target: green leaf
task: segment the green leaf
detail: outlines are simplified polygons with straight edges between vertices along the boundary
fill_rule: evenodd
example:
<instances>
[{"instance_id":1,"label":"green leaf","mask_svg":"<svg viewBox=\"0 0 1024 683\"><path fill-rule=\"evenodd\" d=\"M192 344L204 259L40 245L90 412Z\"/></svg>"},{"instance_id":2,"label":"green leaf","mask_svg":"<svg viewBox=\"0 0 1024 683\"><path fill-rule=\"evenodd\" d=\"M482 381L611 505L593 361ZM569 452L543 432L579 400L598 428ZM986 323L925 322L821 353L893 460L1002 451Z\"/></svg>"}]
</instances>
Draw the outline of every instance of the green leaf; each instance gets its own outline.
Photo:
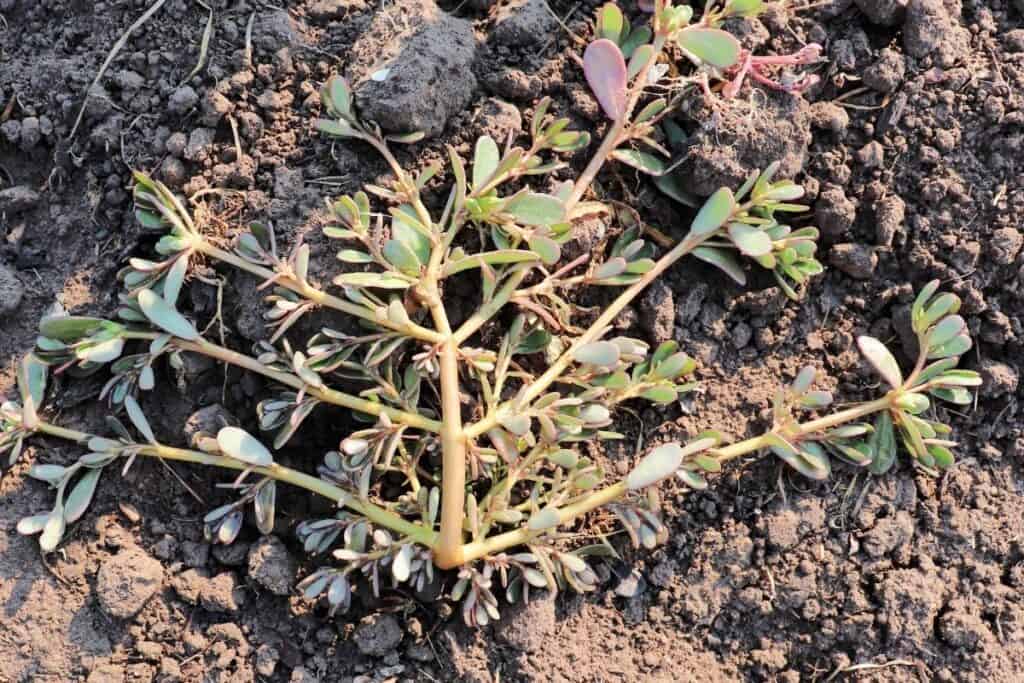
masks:
<instances>
[{"instance_id":1,"label":"green leaf","mask_svg":"<svg viewBox=\"0 0 1024 683\"><path fill-rule=\"evenodd\" d=\"M97 468L87 470L70 492L65 501L64 510L64 521L69 524L78 520L86 511L93 497L102 469Z\"/></svg>"},{"instance_id":2,"label":"green leaf","mask_svg":"<svg viewBox=\"0 0 1024 683\"><path fill-rule=\"evenodd\" d=\"M168 271L163 282L163 295L166 301L173 307L177 300L187 272L189 263L187 256L183 256L176 259L174 263Z\"/></svg>"},{"instance_id":3,"label":"green leaf","mask_svg":"<svg viewBox=\"0 0 1024 683\"><path fill-rule=\"evenodd\" d=\"M124 347L124 339L118 337L101 342L76 347L75 352L76 357L82 360L100 364L109 362L120 357Z\"/></svg>"},{"instance_id":4,"label":"green leaf","mask_svg":"<svg viewBox=\"0 0 1024 683\"><path fill-rule=\"evenodd\" d=\"M717 267L740 285L746 285L746 277L742 267L733 254L720 248L702 246L694 249L692 253L693 256Z\"/></svg>"},{"instance_id":5,"label":"green leaf","mask_svg":"<svg viewBox=\"0 0 1024 683\"><path fill-rule=\"evenodd\" d=\"M541 193L526 192L517 196L507 205L506 209L516 220L524 225L533 226L546 226L555 224L563 221L565 214L564 202L555 197Z\"/></svg>"},{"instance_id":6,"label":"green leaf","mask_svg":"<svg viewBox=\"0 0 1024 683\"><path fill-rule=\"evenodd\" d=\"M937 387L928 390L929 394L942 400L958 405L970 405L973 400L972 394L966 389L962 387L953 387L949 388Z\"/></svg>"},{"instance_id":7,"label":"green leaf","mask_svg":"<svg viewBox=\"0 0 1024 683\"><path fill-rule=\"evenodd\" d=\"M38 409L42 404L44 397L47 381L47 366L37 357L31 353L26 355L18 366L17 379L23 406L27 406L31 402L33 410Z\"/></svg>"},{"instance_id":8,"label":"green leaf","mask_svg":"<svg viewBox=\"0 0 1024 683\"><path fill-rule=\"evenodd\" d=\"M560 247L555 241L548 237L540 235L533 235L528 239L528 243L531 250L537 254L545 264L550 265L557 263L561 257Z\"/></svg>"},{"instance_id":9,"label":"green leaf","mask_svg":"<svg viewBox=\"0 0 1024 683\"><path fill-rule=\"evenodd\" d=\"M329 98L330 102L336 113L347 116L351 114L351 107L352 101L351 90L348 84L344 78L335 74L328 80L326 91Z\"/></svg>"},{"instance_id":10,"label":"green leaf","mask_svg":"<svg viewBox=\"0 0 1024 683\"><path fill-rule=\"evenodd\" d=\"M682 375L689 374L696 366L696 362L686 354L681 351L670 356L656 366L654 374L660 379L674 379Z\"/></svg>"},{"instance_id":11,"label":"green leaf","mask_svg":"<svg viewBox=\"0 0 1024 683\"><path fill-rule=\"evenodd\" d=\"M723 187L710 196L701 208L691 224L690 235L704 235L712 233L719 229L730 217L735 209L735 202L731 190Z\"/></svg>"},{"instance_id":12,"label":"green leaf","mask_svg":"<svg viewBox=\"0 0 1024 683\"><path fill-rule=\"evenodd\" d=\"M637 46L632 52L628 66L627 73L627 79L631 80L638 75L644 66L650 59L654 52L654 47L649 44Z\"/></svg>"},{"instance_id":13,"label":"green leaf","mask_svg":"<svg viewBox=\"0 0 1024 683\"><path fill-rule=\"evenodd\" d=\"M130 395L126 395L123 402L127 414L130 420L135 427L144 437L150 444L155 444L156 440L150 425L137 401Z\"/></svg>"},{"instance_id":14,"label":"green leaf","mask_svg":"<svg viewBox=\"0 0 1024 683\"><path fill-rule=\"evenodd\" d=\"M620 48L625 58L629 58L635 53L637 49L649 42L653 36L651 29L646 26L641 26L636 28L629 33L628 37L624 36Z\"/></svg>"},{"instance_id":15,"label":"green leaf","mask_svg":"<svg viewBox=\"0 0 1024 683\"><path fill-rule=\"evenodd\" d=\"M647 105L635 116L634 123L641 123L653 118L662 112L667 107L667 101L663 98L658 98Z\"/></svg>"},{"instance_id":16,"label":"green leaf","mask_svg":"<svg viewBox=\"0 0 1024 683\"><path fill-rule=\"evenodd\" d=\"M42 319L39 326L40 333L46 337L64 342L76 342L95 333L104 326L113 326L119 328L120 326L98 318L79 316L50 316Z\"/></svg>"},{"instance_id":17,"label":"green leaf","mask_svg":"<svg viewBox=\"0 0 1024 683\"><path fill-rule=\"evenodd\" d=\"M403 242L399 240L393 239L387 241L384 245L383 250L383 254L387 261L400 271L408 275L414 276L418 275L420 271L421 263L414 252Z\"/></svg>"},{"instance_id":18,"label":"green leaf","mask_svg":"<svg viewBox=\"0 0 1024 683\"><path fill-rule=\"evenodd\" d=\"M668 443L654 449L640 460L636 467L630 472L626 479L626 487L630 490L636 490L648 487L659 482L675 473L682 463L684 455L682 447L675 443Z\"/></svg>"},{"instance_id":19,"label":"green leaf","mask_svg":"<svg viewBox=\"0 0 1024 683\"><path fill-rule=\"evenodd\" d=\"M149 289L141 289L137 296L138 305L149 321L164 331L182 339L189 340L198 339L200 335L193 325L177 311L164 299Z\"/></svg>"},{"instance_id":20,"label":"green leaf","mask_svg":"<svg viewBox=\"0 0 1024 683\"><path fill-rule=\"evenodd\" d=\"M948 342L961 333L966 327L966 322L960 315L950 315L937 323L931 330L928 336L928 344L929 348L939 347Z\"/></svg>"},{"instance_id":21,"label":"green leaf","mask_svg":"<svg viewBox=\"0 0 1024 683\"><path fill-rule=\"evenodd\" d=\"M338 260L348 263L361 264L373 262L373 257L368 253L353 249L343 249L338 252L337 255Z\"/></svg>"},{"instance_id":22,"label":"green leaf","mask_svg":"<svg viewBox=\"0 0 1024 683\"><path fill-rule=\"evenodd\" d=\"M645 390L640 397L658 404L663 405L670 403L676 400L678 396L678 392L673 386L667 385L659 385Z\"/></svg>"},{"instance_id":23,"label":"green leaf","mask_svg":"<svg viewBox=\"0 0 1024 683\"><path fill-rule=\"evenodd\" d=\"M620 356L620 350L618 346L612 342L606 341L596 341L584 345L573 351L573 358L580 363L594 365L600 367L613 367L618 363Z\"/></svg>"},{"instance_id":24,"label":"green leaf","mask_svg":"<svg viewBox=\"0 0 1024 683\"><path fill-rule=\"evenodd\" d=\"M218 433L216 439L221 451L227 456L254 466L268 467L273 464L273 456L261 442L244 430L236 427L224 427Z\"/></svg>"},{"instance_id":25,"label":"green leaf","mask_svg":"<svg viewBox=\"0 0 1024 683\"><path fill-rule=\"evenodd\" d=\"M738 40L730 34L719 29L691 26L676 33L677 44L682 48L704 62L721 69L728 68L735 65L739 60L741 48Z\"/></svg>"},{"instance_id":26,"label":"green leaf","mask_svg":"<svg viewBox=\"0 0 1024 683\"><path fill-rule=\"evenodd\" d=\"M317 130L331 136L345 138L358 137L359 133L347 121L340 119L329 119L317 118L314 123Z\"/></svg>"},{"instance_id":27,"label":"green leaf","mask_svg":"<svg viewBox=\"0 0 1024 683\"><path fill-rule=\"evenodd\" d=\"M895 405L904 410L912 415L917 415L925 411L930 406L930 402L928 398L922 394L914 393L905 393L898 396L894 401Z\"/></svg>"},{"instance_id":28,"label":"green leaf","mask_svg":"<svg viewBox=\"0 0 1024 683\"><path fill-rule=\"evenodd\" d=\"M902 373L896 360L883 343L876 339L868 336L860 336L857 340L858 346L865 357L883 379L893 388L897 388L902 385L903 381Z\"/></svg>"},{"instance_id":29,"label":"green leaf","mask_svg":"<svg viewBox=\"0 0 1024 683\"><path fill-rule=\"evenodd\" d=\"M336 285L344 287L360 287L386 289L406 289L412 285L413 281L391 273L346 273L336 277L333 281Z\"/></svg>"},{"instance_id":30,"label":"green leaf","mask_svg":"<svg viewBox=\"0 0 1024 683\"><path fill-rule=\"evenodd\" d=\"M935 293L940 285L940 281L938 279L930 281L921 290L913 303L911 311L913 327L916 332L921 333L926 329L927 325L922 325L924 314L924 308Z\"/></svg>"},{"instance_id":31,"label":"green leaf","mask_svg":"<svg viewBox=\"0 0 1024 683\"><path fill-rule=\"evenodd\" d=\"M25 536L34 535L42 532L50 516L49 513L44 513L20 519L16 527L18 533Z\"/></svg>"},{"instance_id":32,"label":"green leaf","mask_svg":"<svg viewBox=\"0 0 1024 683\"><path fill-rule=\"evenodd\" d=\"M472 184L474 189L481 189L497 168L500 160L500 151L495 141L490 137L485 135L478 139L475 148L472 172Z\"/></svg>"},{"instance_id":33,"label":"green leaf","mask_svg":"<svg viewBox=\"0 0 1024 683\"><path fill-rule=\"evenodd\" d=\"M745 255L753 257L763 256L772 252L773 242L767 233L760 228L741 223L731 223L728 228L730 238L735 246Z\"/></svg>"},{"instance_id":34,"label":"green leaf","mask_svg":"<svg viewBox=\"0 0 1024 683\"><path fill-rule=\"evenodd\" d=\"M62 506L58 505L49 514L43 528L39 541L40 549L45 553L51 552L56 549L62 539L66 526Z\"/></svg>"},{"instance_id":35,"label":"green leaf","mask_svg":"<svg viewBox=\"0 0 1024 683\"><path fill-rule=\"evenodd\" d=\"M430 240L426 233L428 228L421 225L412 207L408 205L402 205L392 210L392 238L403 242L417 257L420 263L425 264L430 260L431 246Z\"/></svg>"},{"instance_id":36,"label":"green leaf","mask_svg":"<svg viewBox=\"0 0 1024 683\"><path fill-rule=\"evenodd\" d=\"M613 2L608 2L598 10L596 32L598 38L604 38L620 44L623 38L624 18L620 9Z\"/></svg>"},{"instance_id":37,"label":"green leaf","mask_svg":"<svg viewBox=\"0 0 1024 683\"><path fill-rule=\"evenodd\" d=\"M701 204L700 199L695 195L684 188L681 180L674 174L670 173L656 177L654 181L655 186L664 194L670 198L686 206L693 208L698 208Z\"/></svg>"},{"instance_id":38,"label":"green leaf","mask_svg":"<svg viewBox=\"0 0 1024 683\"><path fill-rule=\"evenodd\" d=\"M530 530L535 531L539 531L553 528L558 526L561 521L559 512L557 508L553 506L549 506L542 509L530 517L527 525Z\"/></svg>"},{"instance_id":39,"label":"green leaf","mask_svg":"<svg viewBox=\"0 0 1024 683\"><path fill-rule=\"evenodd\" d=\"M943 344L938 346L929 348L928 353L928 358L945 358L962 355L972 348L972 339L966 334L960 334Z\"/></svg>"},{"instance_id":40,"label":"green leaf","mask_svg":"<svg viewBox=\"0 0 1024 683\"><path fill-rule=\"evenodd\" d=\"M981 376L977 372L969 370L950 370L936 378L936 383L946 386L967 387L973 387L980 386L982 382Z\"/></svg>"},{"instance_id":41,"label":"green leaf","mask_svg":"<svg viewBox=\"0 0 1024 683\"><path fill-rule=\"evenodd\" d=\"M645 173L655 176L661 176L667 169L666 163L658 157L652 154L641 151L629 149L620 149L612 152L611 157Z\"/></svg>"}]
</instances>

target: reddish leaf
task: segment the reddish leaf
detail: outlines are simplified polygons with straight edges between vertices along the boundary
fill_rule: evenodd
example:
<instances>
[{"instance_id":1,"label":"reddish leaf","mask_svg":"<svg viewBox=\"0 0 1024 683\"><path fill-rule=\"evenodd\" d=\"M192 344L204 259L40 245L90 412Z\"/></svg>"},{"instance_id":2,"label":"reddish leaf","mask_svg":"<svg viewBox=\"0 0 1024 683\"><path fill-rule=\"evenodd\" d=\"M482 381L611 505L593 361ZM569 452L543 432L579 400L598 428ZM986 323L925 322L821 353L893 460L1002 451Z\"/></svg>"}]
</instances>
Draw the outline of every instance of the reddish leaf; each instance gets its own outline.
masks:
<instances>
[{"instance_id":1,"label":"reddish leaf","mask_svg":"<svg viewBox=\"0 0 1024 683\"><path fill-rule=\"evenodd\" d=\"M625 114L627 95L627 71L625 61L621 51L615 43L607 39L599 39L588 46L584 54L584 71L587 81L605 113L611 120L617 120Z\"/></svg>"}]
</instances>

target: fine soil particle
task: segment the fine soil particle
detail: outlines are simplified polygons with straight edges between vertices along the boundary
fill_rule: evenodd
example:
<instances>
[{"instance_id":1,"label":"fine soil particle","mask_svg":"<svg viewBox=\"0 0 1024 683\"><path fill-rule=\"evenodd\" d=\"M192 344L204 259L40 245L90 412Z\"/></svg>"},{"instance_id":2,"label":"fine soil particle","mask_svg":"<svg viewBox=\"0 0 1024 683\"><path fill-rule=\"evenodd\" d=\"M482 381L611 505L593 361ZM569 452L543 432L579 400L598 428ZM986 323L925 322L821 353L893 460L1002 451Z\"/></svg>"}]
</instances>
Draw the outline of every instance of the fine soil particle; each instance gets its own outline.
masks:
<instances>
[{"instance_id":1,"label":"fine soil particle","mask_svg":"<svg viewBox=\"0 0 1024 683\"><path fill-rule=\"evenodd\" d=\"M1021 161L1024 144L1024 5L1019 1L841 0L799 11L779 5L755 20L732 21L727 27L759 54L785 54L813 41L826 46L817 85L800 98L745 86L732 103L687 94L675 119L687 134L676 173L689 191L704 195L774 161L805 187L812 212L793 221L822 229L821 257L832 265L795 304L753 269L743 289L701 262L683 261L616 323L616 332L655 342L670 337L699 362L699 389L672 406L643 409L615 424L631 438L594 454L615 471L635 461L634 444L684 439L711 427L738 438L761 432L774 389L811 363L828 375L823 387L850 401L877 395L876 382L855 351L858 334L885 338L906 362L917 352L909 315L915 289L936 277L959 295L975 344L963 363L984 375L978 401L955 411L935 408L960 440L958 464L936 481L901 461L883 478L838 465L827 485L803 482L767 459L732 465L702 493L667 486L663 498L670 542L652 551L635 551L618 535L607 536L623 560L594 561L603 583L590 595L536 596L482 632L462 627L458 608L359 585L351 612L335 615L290 593L295 579L330 560L306 556L291 531L295 521L336 511L282 488L277 535L263 540L248 522L235 545L210 547L200 521L210 508L234 499L226 476L199 468L139 461L126 476L105 473L89 511L44 564L33 541L14 533L15 520L52 507L52 490L26 476L30 461L69 464L84 451L55 440L37 440L0 481L1 681L241 681L386 680L745 681L856 680L1016 682L1024 668L1024 556L1024 417L1020 376L1024 354L1024 178ZM598 141L606 125L574 59L599 0L547 2L569 31L561 30L542 2L303 0L281 4L214 2L214 30L205 67L192 77L208 13L200 4L171 0L128 40L96 87L84 96L111 47L140 15L144 3L0 2L4 30L0 35L0 216L0 390L15 396L12 366L32 345L40 318L55 312L110 316L117 306L117 272L130 256L151 257L152 245L131 214L131 169L154 172L185 196L211 189L196 200L226 242L247 221L273 222L285 251L301 236L315 249L311 271L326 287L339 271L332 246L321 237L323 198L390 181L386 166L363 146L318 138L309 122L322 112L317 90L332 73L346 74L358 87L357 108L390 131L422 130L435 138L394 151L412 170L444 158L449 142L466 158L478 134L529 144L522 132L539 97ZM144 407L162 437L179 446L236 421L255 430L255 404L271 390L260 378L188 361L179 372L166 368ZM185 285L180 305L189 317L202 322L239 350L268 337L258 280L211 268ZM661 196L646 179L618 165L600 174L601 199L626 202L669 235L684 235L693 213ZM94 400L106 377L53 378L52 410L71 426L102 431L107 409ZM281 461L307 469L356 426L345 412L319 408L310 418L307 440L280 452ZM620 234L617 222L594 216L576 226L565 257L595 254ZM348 319L311 316L288 335L297 349L318 324L355 331ZM478 291L457 290L452 310L470 311ZM555 176L570 179L589 158L581 151ZM602 294L570 292L573 304L599 307ZM445 190L451 178L443 174L428 189ZM82 124L68 140L83 102Z\"/></svg>"}]
</instances>

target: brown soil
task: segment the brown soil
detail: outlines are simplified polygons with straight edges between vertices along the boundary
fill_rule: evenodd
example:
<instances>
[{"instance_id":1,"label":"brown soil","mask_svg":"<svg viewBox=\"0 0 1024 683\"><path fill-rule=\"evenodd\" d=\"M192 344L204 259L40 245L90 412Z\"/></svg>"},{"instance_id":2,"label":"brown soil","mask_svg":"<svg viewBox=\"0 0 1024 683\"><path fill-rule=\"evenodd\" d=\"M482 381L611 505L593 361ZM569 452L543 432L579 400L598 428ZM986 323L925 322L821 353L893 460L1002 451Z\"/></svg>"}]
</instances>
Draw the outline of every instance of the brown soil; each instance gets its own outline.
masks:
<instances>
[{"instance_id":1,"label":"brown soil","mask_svg":"<svg viewBox=\"0 0 1024 683\"><path fill-rule=\"evenodd\" d=\"M641 412L648 441L715 425L737 436L755 433L773 388L809 361L829 372L838 395L855 400L873 389L851 341L862 332L905 346L911 289L936 276L960 295L977 347L965 361L986 377L976 405L948 415L963 443L957 467L936 480L917 475L906 462L882 479L840 467L828 484L808 485L767 460L730 468L707 492L667 494L671 541L654 552L624 552L597 594L536 600L483 631L467 631L448 606L394 593L333 620L286 591L306 566L290 529L310 503L286 498L277 541L262 540L248 527L236 547L211 549L202 539L201 516L222 497L214 473L151 462L103 480L91 511L71 529L60 551L45 558L13 529L18 518L45 508L51 494L26 476L29 461L70 462L79 452L60 442L40 440L0 481L0 681L218 681L549 680L572 681L1019 681L1024 670L1024 434L1019 377L1024 346L1020 217L1024 212L1024 5L1003 0L841 0L806 12L775 11L732 28L761 52L787 52L810 40L826 45L821 85L801 99L746 89L733 104L688 102L679 118L695 141L684 169L706 190L752 167L782 158L808 190L830 267L799 304L788 303L765 277L742 290L693 260L681 264L621 322L650 338L673 336L701 361L701 390L679 410ZM197 60L206 14L198 3L170 0L126 45L93 92L73 144L67 142L82 96L113 43L150 3L121 0L0 0L0 234L1 392L10 389L13 364L32 344L38 319L55 308L108 315L116 302L116 271L126 258L149 248L130 212L129 168L150 170L187 194L213 186L241 189L245 200L210 204L232 225L247 217L270 218L284 235L307 234L316 249L321 195L351 191L385 171L363 148L331 147L310 132L320 82L337 70L362 83L360 105L400 127L410 122L441 133L401 153L411 166L439 158L447 141L467 152L475 136L517 131L535 99L547 93L575 125L600 134L604 125L571 55L579 49L537 2L431 1L297 0L284 11L258 0L216 0L208 66L179 88ZM219 402L248 422L261 382L196 363L188 365L185 391L169 376L147 406L161 437L177 444L189 414ZM678 234L690 218L621 166L601 177L605 191L632 202L654 223ZM229 338L242 347L264 336L251 280L223 272ZM102 423L97 379L58 385L60 421L83 427ZM572 31L585 37L596 0L550 2ZM303 449L337 442L337 416L325 416L289 457L309 468ZM217 310L214 289L193 282L190 314L206 320ZM433 78L431 99L395 107L403 81ZM386 88L366 76L405 50L407 57ZM318 273L337 269L329 249L323 248ZM255 12L249 63L245 28ZM228 116L238 125L240 158Z\"/></svg>"}]
</instances>

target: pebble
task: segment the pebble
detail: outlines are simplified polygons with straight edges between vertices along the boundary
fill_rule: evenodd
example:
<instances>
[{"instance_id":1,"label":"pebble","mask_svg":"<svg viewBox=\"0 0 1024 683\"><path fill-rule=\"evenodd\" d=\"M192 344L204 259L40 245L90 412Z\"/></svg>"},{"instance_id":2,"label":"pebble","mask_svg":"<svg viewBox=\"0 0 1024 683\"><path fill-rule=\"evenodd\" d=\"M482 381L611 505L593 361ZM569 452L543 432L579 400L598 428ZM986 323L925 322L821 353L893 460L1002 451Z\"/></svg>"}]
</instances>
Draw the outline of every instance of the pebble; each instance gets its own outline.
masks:
<instances>
[{"instance_id":1,"label":"pebble","mask_svg":"<svg viewBox=\"0 0 1024 683\"><path fill-rule=\"evenodd\" d=\"M96 590L100 607L110 616L121 619L125 619L135 616L161 587L165 573L159 561L151 557L138 547L130 547L105 560L97 573Z\"/></svg>"},{"instance_id":2,"label":"pebble","mask_svg":"<svg viewBox=\"0 0 1024 683\"><path fill-rule=\"evenodd\" d=\"M381 657L389 653L399 645L403 637L403 632L396 618L389 614L376 614L369 616L362 620L353 633L352 638L360 652L366 656Z\"/></svg>"},{"instance_id":3,"label":"pebble","mask_svg":"<svg viewBox=\"0 0 1024 683\"><path fill-rule=\"evenodd\" d=\"M289 595L292 591L298 569L297 563L282 542L276 536L265 536L250 548L248 558L248 576L276 595L285 596Z\"/></svg>"},{"instance_id":4,"label":"pebble","mask_svg":"<svg viewBox=\"0 0 1024 683\"><path fill-rule=\"evenodd\" d=\"M844 243L833 246L829 254L829 262L851 277L862 280L871 278L877 265L878 257L872 248L866 245L854 243Z\"/></svg>"}]
</instances>

